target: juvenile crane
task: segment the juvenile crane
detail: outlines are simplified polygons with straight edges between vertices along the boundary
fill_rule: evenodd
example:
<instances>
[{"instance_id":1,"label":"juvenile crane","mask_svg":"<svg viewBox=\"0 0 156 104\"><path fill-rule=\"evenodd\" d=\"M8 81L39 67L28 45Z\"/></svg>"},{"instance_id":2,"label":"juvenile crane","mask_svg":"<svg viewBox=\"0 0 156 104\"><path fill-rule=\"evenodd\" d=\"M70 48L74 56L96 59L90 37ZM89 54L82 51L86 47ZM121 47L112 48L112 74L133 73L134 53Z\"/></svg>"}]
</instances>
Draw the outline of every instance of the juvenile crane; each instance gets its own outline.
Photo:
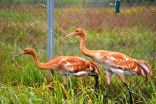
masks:
<instances>
[{"instance_id":1,"label":"juvenile crane","mask_svg":"<svg viewBox=\"0 0 156 104\"><path fill-rule=\"evenodd\" d=\"M32 48L25 48L23 52L17 55L16 57L21 55L23 54L27 54L31 55L34 59L34 61L37 67L38 67L45 70L52 70L57 71L63 75L64 76L68 76L83 77L91 76L95 78L95 89L98 85L98 80L99 70L96 64L96 63L89 61L79 57L73 56L59 56L54 58L48 62L46 63L40 63L39 59L37 57L35 50Z\"/></svg>"},{"instance_id":2,"label":"juvenile crane","mask_svg":"<svg viewBox=\"0 0 156 104\"><path fill-rule=\"evenodd\" d=\"M131 92L125 80L125 76L131 76L136 74L145 77L146 81L152 74L152 73L150 65L146 62L142 60L137 60L130 57L124 54L118 52L114 52L105 50L88 50L85 45L86 38L86 34L85 30L81 28L77 28L75 31L67 35L66 38L72 36L80 36L81 40L80 41L80 49L83 54L93 59L97 62L101 64L105 69L106 73L106 77L108 85L108 88L107 95L109 95L110 85L113 74L116 74L126 86L129 92L130 98L131 103L132 101Z\"/></svg>"}]
</instances>

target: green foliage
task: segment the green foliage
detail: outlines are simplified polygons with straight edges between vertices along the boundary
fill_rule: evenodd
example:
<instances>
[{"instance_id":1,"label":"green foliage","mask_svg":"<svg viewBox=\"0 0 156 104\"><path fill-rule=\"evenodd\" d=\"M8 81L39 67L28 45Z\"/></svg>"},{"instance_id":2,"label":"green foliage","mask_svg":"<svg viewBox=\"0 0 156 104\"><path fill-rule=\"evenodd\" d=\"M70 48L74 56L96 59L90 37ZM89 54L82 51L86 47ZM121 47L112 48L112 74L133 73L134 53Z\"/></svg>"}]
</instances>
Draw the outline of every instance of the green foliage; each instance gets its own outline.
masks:
<instances>
[{"instance_id":1,"label":"green foliage","mask_svg":"<svg viewBox=\"0 0 156 104\"><path fill-rule=\"evenodd\" d=\"M90 5L101 5L105 6L107 5L108 7L109 3L114 3L114 0L54 0L55 4L55 6L68 6L66 5L70 6L68 5L74 6L76 6L87 5L85 4ZM42 4L40 3L46 4L47 2L47 0L0 0L0 5L9 4L7 5L14 4L19 4L17 5L22 4ZM154 3L154 0L137 0L139 1L133 0L121 0L121 3L128 5L131 5L131 7L133 3L133 5L140 4L144 4L144 2L147 6L147 2L149 4Z\"/></svg>"},{"instance_id":2,"label":"green foliage","mask_svg":"<svg viewBox=\"0 0 156 104\"><path fill-rule=\"evenodd\" d=\"M9 19L8 20L8 21L17 22L17 21L22 22L30 22L32 20L33 16L33 14L29 13L22 12L16 11L6 11L3 9L2 11L1 9L0 16L0 17L5 18Z\"/></svg>"},{"instance_id":3,"label":"green foliage","mask_svg":"<svg viewBox=\"0 0 156 104\"><path fill-rule=\"evenodd\" d=\"M105 76L101 67L99 82L100 83L99 87L98 98L94 93L94 79L90 77L86 78L87 79L81 78L69 77L67 81L67 88L63 85L63 81L60 74L56 72L53 74L56 76L50 76L53 82L49 84L46 80L47 72L36 67L31 56L22 56L15 59L14 56L22 51L25 47L32 47L36 49L37 55L42 62L46 62L46 36L47 32L46 27L47 20L45 19L47 14L45 10L31 8L33 12L29 13L28 12L24 13L13 10L6 12L5 13L5 9L0 9L0 21L2 21L0 31L0 80L0 104L7 104L9 103L14 104L30 104L59 104L63 103L72 104L103 104L103 101L108 104L119 103L129 103L129 97L128 92L126 88L120 81L116 76L112 82L110 97L108 98L102 95L106 94L107 88ZM133 25L128 25L122 26L118 25L114 27L114 21L108 23L110 27L106 27L106 26L99 30L96 26L93 29L93 23L91 23L86 27L87 37L86 47L91 50L96 49L102 49L121 52L126 54L134 58L139 59L143 59L147 61L152 65L153 75L146 84L142 77L135 76L127 79L128 84L129 84L133 94L133 99L135 103L151 103L155 104L156 100L155 101L156 96L155 83L156 80L155 73L156 64L154 59L155 57L156 41L155 34L153 30L149 29L150 22L143 22L139 24L135 24L139 19L134 15L140 13L140 9L136 8L133 8L134 12L126 8L126 12L119 16L115 16L110 12L110 8L105 8L105 10L97 8L93 8L96 12L101 11L101 15L103 15L103 19L97 16L96 18L100 20L104 19L109 17L110 20L114 20L114 18L124 18L128 15L135 18ZM91 61L91 59L81 54L79 48L79 37L72 37L65 41L64 36L75 29L75 26L70 26L68 22L78 23L79 21L78 16L72 17L67 17L61 22L55 21L55 46L56 56L61 55L74 55L83 57ZM60 16L59 11L64 9L55 9L56 19ZM81 12L83 10L77 10L77 11L73 8L70 15ZM92 19L93 13L87 12L88 19ZM156 19L151 15L150 21L154 21ZM66 13L70 13L69 9L65 9ZM64 24L66 24L68 28L63 27ZM25 8L24 11L27 11L28 8ZM122 22L127 23L123 20ZM130 20L129 24L132 22Z\"/></svg>"},{"instance_id":4,"label":"green foliage","mask_svg":"<svg viewBox=\"0 0 156 104\"><path fill-rule=\"evenodd\" d=\"M0 3L1 5L6 4L33 4L40 3L44 3L48 0L0 0Z\"/></svg>"}]
</instances>

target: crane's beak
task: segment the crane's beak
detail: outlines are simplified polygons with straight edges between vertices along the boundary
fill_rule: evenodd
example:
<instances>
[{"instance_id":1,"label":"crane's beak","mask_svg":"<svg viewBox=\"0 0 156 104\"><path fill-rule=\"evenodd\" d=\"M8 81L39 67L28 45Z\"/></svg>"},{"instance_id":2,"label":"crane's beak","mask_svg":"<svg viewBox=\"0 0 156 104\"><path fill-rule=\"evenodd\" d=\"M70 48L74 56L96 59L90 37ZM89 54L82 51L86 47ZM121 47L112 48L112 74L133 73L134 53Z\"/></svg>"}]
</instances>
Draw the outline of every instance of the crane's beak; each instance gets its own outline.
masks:
<instances>
[{"instance_id":1,"label":"crane's beak","mask_svg":"<svg viewBox=\"0 0 156 104\"><path fill-rule=\"evenodd\" d=\"M69 34L64 37L67 38L71 36L74 36L75 33L73 32Z\"/></svg>"},{"instance_id":2,"label":"crane's beak","mask_svg":"<svg viewBox=\"0 0 156 104\"><path fill-rule=\"evenodd\" d=\"M20 53L16 55L15 54L15 58L16 58L24 54L23 52L21 53Z\"/></svg>"}]
</instances>

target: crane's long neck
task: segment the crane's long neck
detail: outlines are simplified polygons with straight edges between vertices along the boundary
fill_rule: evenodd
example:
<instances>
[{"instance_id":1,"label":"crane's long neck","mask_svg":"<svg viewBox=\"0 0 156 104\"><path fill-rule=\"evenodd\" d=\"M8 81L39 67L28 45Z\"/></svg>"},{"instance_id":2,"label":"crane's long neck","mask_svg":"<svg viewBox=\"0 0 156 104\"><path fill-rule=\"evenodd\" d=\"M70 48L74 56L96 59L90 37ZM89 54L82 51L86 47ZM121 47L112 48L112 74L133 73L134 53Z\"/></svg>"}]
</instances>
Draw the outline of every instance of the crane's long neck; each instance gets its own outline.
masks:
<instances>
[{"instance_id":1,"label":"crane's long neck","mask_svg":"<svg viewBox=\"0 0 156 104\"><path fill-rule=\"evenodd\" d=\"M44 63L40 63L39 59L37 57L36 52L33 52L31 55L33 56L35 64L36 64L36 66L45 70L48 70L50 68Z\"/></svg>"},{"instance_id":2,"label":"crane's long neck","mask_svg":"<svg viewBox=\"0 0 156 104\"><path fill-rule=\"evenodd\" d=\"M92 51L87 49L85 45L86 38L86 34L84 33L85 34L81 36L80 45L80 49L83 54L92 58L96 57L95 56L95 53Z\"/></svg>"}]
</instances>

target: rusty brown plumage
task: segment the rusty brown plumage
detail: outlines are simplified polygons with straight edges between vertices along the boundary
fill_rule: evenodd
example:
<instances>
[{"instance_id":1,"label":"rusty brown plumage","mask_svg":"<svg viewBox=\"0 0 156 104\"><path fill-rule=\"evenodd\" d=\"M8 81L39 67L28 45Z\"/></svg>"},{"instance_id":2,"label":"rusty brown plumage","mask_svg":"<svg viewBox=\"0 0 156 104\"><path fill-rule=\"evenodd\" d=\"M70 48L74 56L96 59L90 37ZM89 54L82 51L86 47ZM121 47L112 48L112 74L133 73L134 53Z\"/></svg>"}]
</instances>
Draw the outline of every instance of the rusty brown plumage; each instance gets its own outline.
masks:
<instances>
[{"instance_id":1,"label":"rusty brown plumage","mask_svg":"<svg viewBox=\"0 0 156 104\"><path fill-rule=\"evenodd\" d=\"M96 63L89 61L79 57L73 56L59 56L52 59L46 63L41 63L38 58L34 49L32 48L25 48L21 55L23 54L27 54L31 55L34 59L34 61L37 67L38 67L45 70L52 70L57 71L63 75L68 76L68 75L72 76L81 77L94 76L98 76L99 74L99 70L96 64ZM96 83L98 83L97 81Z\"/></svg>"}]
</instances>

